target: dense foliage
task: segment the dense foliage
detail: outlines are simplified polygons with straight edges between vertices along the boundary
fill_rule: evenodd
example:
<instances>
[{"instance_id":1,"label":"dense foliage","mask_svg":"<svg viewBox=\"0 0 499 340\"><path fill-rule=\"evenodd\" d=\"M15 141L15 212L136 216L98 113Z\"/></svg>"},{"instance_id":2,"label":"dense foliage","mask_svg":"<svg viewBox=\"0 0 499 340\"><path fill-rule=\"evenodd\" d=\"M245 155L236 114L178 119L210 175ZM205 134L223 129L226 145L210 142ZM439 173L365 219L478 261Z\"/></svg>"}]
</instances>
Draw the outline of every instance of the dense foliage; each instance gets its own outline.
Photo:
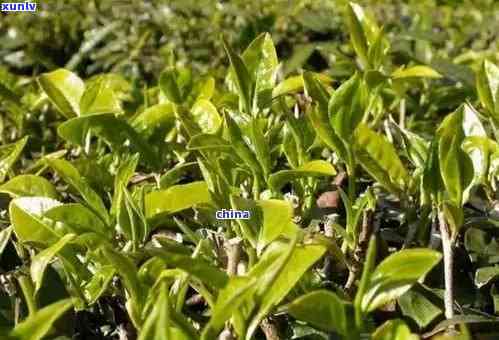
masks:
<instances>
[{"instance_id":1,"label":"dense foliage","mask_svg":"<svg viewBox=\"0 0 499 340\"><path fill-rule=\"evenodd\" d=\"M499 337L499 246L497 241L499 222L499 48L499 7L494 1L458 2L409 1L356 4L342 1L250 2L244 1L174 1L168 6L160 2L52 1L35 14L1 14L0 29L0 192L0 338L13 340L64 339L379 339L493 339ZM216 219L217 210L249 210L250 219Z\"/></svg>"}]
</instances>

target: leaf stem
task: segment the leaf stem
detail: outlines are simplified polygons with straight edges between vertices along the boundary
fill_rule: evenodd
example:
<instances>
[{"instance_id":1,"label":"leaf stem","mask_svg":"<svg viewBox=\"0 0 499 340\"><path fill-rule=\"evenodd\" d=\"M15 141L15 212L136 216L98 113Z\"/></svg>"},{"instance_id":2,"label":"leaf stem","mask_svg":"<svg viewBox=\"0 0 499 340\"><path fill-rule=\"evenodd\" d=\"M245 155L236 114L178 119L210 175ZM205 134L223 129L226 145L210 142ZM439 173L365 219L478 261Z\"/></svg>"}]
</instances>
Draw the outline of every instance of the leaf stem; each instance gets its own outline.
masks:
<instances>
[{"instance_id":1,"label":"leaf stem","mask_svg":"<svg viewBox=\"0 0 499 340\"><path fill-rule=\"evenodd\" d=\"M444 276L445 290L444 299L445 313L446 319L450 319L454 316L453 303L453 257L452 242L448 226L446 222L444 213L441 211L439 211L438 216L440 232L442 241L442 245L444 264Z\"/></svg>"}]
</instances>

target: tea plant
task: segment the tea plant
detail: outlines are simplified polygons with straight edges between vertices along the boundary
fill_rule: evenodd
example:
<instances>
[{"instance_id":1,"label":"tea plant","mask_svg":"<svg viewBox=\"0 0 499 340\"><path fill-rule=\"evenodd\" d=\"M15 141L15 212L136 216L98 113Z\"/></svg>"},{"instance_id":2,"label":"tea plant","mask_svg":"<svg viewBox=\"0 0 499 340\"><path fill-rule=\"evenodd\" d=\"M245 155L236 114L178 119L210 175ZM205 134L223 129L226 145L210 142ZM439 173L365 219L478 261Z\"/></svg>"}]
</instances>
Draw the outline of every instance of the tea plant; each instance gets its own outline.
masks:
<instances>
[{"instance_id":1,"label":"tea plant","mask_svg":"<svg viewBox=\"0 0 499 340\"><path fill-rule=\"evenodd\" d=\"M419 58L397 58L397 46L368 10L349 2L344 13L352 54L346 57L352 70L338 77L307 70L296 74L283 72L271 34L261 33L239 54L224 37L220 38L229 65L222 80L215 74L200 76L190 67L171 61L152 86L141 87L120 74L104 73L84 79L65 67L25 78L6 71L0 76L1 119L0 176L0 294L0 331L3 339L320 339L414 339L438 336L442 338L497 337L497 244L495 236L498 224L497 185L499 174L499 68L493 59L479 58L472 83L465 81L446 66ZM249 219L220 219L218 211L249 211Z\"/></svg>"}]
</instances>

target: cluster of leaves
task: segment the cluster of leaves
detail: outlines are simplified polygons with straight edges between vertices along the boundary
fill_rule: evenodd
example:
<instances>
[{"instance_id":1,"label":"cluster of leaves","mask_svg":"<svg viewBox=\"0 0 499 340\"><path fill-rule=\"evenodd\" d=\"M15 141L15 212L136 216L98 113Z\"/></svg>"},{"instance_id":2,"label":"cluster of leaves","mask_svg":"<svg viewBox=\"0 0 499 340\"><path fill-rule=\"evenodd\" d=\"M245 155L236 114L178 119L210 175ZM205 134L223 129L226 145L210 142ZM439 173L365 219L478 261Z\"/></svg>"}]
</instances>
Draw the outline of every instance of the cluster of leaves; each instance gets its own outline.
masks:
<instances>
[{"instance_id":1,"label":"cluster of leaves","mask_svg":"<svg viewBox=\"0 0 499 340\"><path fill-rule=\"evenodd\" d=\"M343 7L352 56L343 55L349 66L335 79L328 73L307 72L283 74L271 35L259 34L239 55L227 41L220 41L229 64L222 83L218 76L199 76L190 68L173 63L162 71L156 84L142 88L117 73L101 73L85 79L62 67L32 78L18 77L4 70L0 75L1 122L0 173L0 333L3 339L180 339L330 339L415 339L453 330L466 340L470 332L494 338L499 304L496 281L499 276L497 240L499 157L499 68L487 53L471 57L474 70L430 58L400 57L400 48L361 5L349 3ZM252 214L249 220L216 220L216 211L223 209L248 210ZM416 52L428 48L419 44L405 47Z\"/></svg>"}]
</instances>

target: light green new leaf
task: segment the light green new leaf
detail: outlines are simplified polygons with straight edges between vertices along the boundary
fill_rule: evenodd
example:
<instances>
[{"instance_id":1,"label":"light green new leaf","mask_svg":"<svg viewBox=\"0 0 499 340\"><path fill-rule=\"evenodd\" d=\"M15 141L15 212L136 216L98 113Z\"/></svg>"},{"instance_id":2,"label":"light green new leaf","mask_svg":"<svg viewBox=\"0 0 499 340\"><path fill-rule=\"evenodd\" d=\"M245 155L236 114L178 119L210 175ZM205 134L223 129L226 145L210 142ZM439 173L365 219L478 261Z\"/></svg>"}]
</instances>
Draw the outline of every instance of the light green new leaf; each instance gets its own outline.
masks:
<instances>
[{"instance_id":1,"label":"light green new leaf","mask_svg":"<svg viewBox=\"0 0 499 340\"><path fill-rule=\"evenodd\" d=\"M399 142L403 147L404 155L410 160L413 165L419 168L424 168L426 160L428 159L429 149L429 143L417 134L410 131L401 127L397 124L390 118L390 125L394 131L394 136Z\"/></svg>"},{"instance_id":2,"label":"light green new leaf","mask_svg":"<svg viewBox=\"0 0 499 340\"><path fill-rule=\"evenodd\" d=\"M252 104L254 92L254 80L249 72L247 67L241 57L235 53L225 40L223 40L223 44L230 61L231 67L230 71L233 75L242 107L245 113L250 114L252 111Z\"/></svg>"},{"instance_id":3,"label":"light green new leaf","mask_svg":"<svg viewBox=\"0 0 499 340\"><path fill-rule=\"evenodd\" d=\"M59 69L52 72L43 74L39 76L38 81L41 87L58 110L67 118L71 118L80 115L80 101L85 89L85 84L76 74L64 69Z\"/></svg>"},{"instance_id":4,"label":"light green new leaf","mask_svg":"<svg viewBox=\"0 0 499 340\"><path fill-rule=\"evenodd\" d=\"M58 194L53 184L46 179L40 176L32 175L18 175L7 182L0 186L0 192L8 194L14 197L30 196L34 196L47 197L56 199L58 198Z\"/></svg>"},{"instance_id":5,"label":"light green new leaf","mask_svg":"<svg viewBox=\"0 0 499 340\"><path fill-rule=\"evenodd\" d=\"M13 165L19 157L25 146L28 140L27 136L14 143L0 146L0 183L4 181L8 173Z\"/></svg>"},{"instance_id":6,"label":"light green new leaf","mask_svg":"<svg viewBox=\"0 0 499 340\"><path fill-rule=\"evenodd\" d=\"M57 234L52 226L45 222L42 217L45 212L53 208L61 205L62 203L53 199L44 197L22 197L20 198L16 198L11 201L9 207L9 214L14 231L18 239L23 242L34 242L44 244L51 244L61 237Z\"/></svg>"},{"instance_id":7,"label":"light green new leaf","mask_svg":"<svg viewBox=\"0 0 499 340\"><path fill-rule=\"evenodd\" d=\"M251 340L261 321L271 310L279 304L282 300L291 290L307 270L317 261L322 257L326 250L325 246L321 244L315 244L297 245L293 242L282 249L282 254L273 266L269 266L267 262L262 260L250 271L249 275L258 279L258 297L259 305L249 323L246 335L246 340Z\"/></svg>"},{"instance_id":8,"label":"light green new leaf","mask_svg":"<svg viewBox=\"0 0 499 340\"><path fill-rule=\"evenodd\" d=\"M211 202L211 198L206 184L203 180L191 183L172 186L165 190L153 191L149 193L145 196L145 208L147 217L151 217L160 213L165 213L172 214L192 207L198 204L207 203Z\"/></svg>"},{"instance_id":9,"label":"light green new leaf","mask_svg":"<svg viewBox=\"0 0 499 340\"><path fill-rule=\"evenodd\" d=\"M273 174L269 177L269 185L277 192L287 183L299 178L308 177L333 176L336 174L336 171L332 165L328 162L321 160L314 160L306 163L293 170L282 170L277 172Z\"/></svg>"},{"instance_id":10,"label":"light green new leaf","mask_svg":"<svg viewBox=\"0 0 499 340\"><path fill-rule=\"evenodd\" d=\"M351 2L347 5L346 16L350 34L350 39L353 47L356 53L359 58L361 63L364 68L369 68L368 53L368 38L366 30L367 28L369 32L370 24L365 20L367 19L364 11L362 7L355 3Z\"/></svg>"},{"instance_id":11,"label":"light green new leaf","mask_svg":"<svg viewBox=\"0 0 499 340\"><path fill-rule=\"evenodd\" d=\"M356 73L347 81L334 91L328 103L328 111L330 123L333 127L335 131L343 140L348 141L352 139L354 130L363 119L365 110L364 106L365 96L365 87L360 76Z\"/></svg>"},{"instance_id":12,"label":"light green new leaf","mask_svg":"<svg viewBox=\"0 0 499 340\"><path fill-rule=\"evenodd\" d=\"M223 151L230 153L232 150L231 144L222 138L216 135L210 134L201 133L193 136L189 141L187 148L189 150L211 150L209 149Z\"/></svg>"},{"instance_id":13,"label":"light green new leaf","mask_svg":"<svg viewBox=\"0 0 499 340\"><path fill-rule=\"evenodd\" d=\"M209 134L213 134L217 132L220 128L222 124L222 120L216 108L209 100L203 99L198 99L194 104L191 109L191 115L193 116L193 120L197 123L203 132Z\"/></svg>"},{"instance_id":14,"label":"light green new leaf","mask_svg":"<svg viewBox=\"0 0 499 340\"><path fill-rule=\"evenodd\" d=\"M268 89L272 89L275 83L275 74L278 64L278 60L276 50L270 34L266 33L262 33L254 39L242 54L241 57L250 74L253 75L256 82L256 91L263 91Z\"/></svg>"},{"instance_id":15,"label":"light green new leaf","mask_svg":"<svg viewBox=\"0 0 499 340\"><path fill-rule=\"evenodd\" d=\"M362 298L361 309L366 312L370 312L380 307L388 302L401 296L410 289L412 285L429 272L441 259L441 254L433 250L412 248L400 251L390 255L379 264L370 276L368 284Z\"/></svg>"},{"instance_id":16,"label":"light green new leaf","mask_svg":"<svg viewBox=\"0 0 499 340\"><path fill-rule=\"evenodd\" d=\"M2 254L10 239L12 232L13 229L12 226L10 226L0 231L0 258Z\"/></svg>"},{"instance_id":17,"label":"light green new leaf","mask_svg":"<svg viewBox=\"0 0 499 340\"><path fill-rule=\"evenodd\" d=\"M226 321L230 319L234 312L238 310L244 302L254 294L256 286L257 280L258 279L246 276L235 276L230 278L230 280L226 286L220 291L215 305L212 310L212 314L209 322L204 328L201 339L204 340L209 340L217 338L218 334L223 327Z\"/></svg>"},{"instance_id":18,"label":"light green new leaf","mask_svg":"<svg viewBox=\"0 0 499 340\"><path fill-rule=\"evenodd\" d=\"M46 334L50 331L55 321L68 311L72 307L73 303L69 298L64 300L61 300L45 307L37 311L35 314L31 315L16 326L9 335L19 340L40 340L44 338Z\"/></svg>"},{"instance_id":19,"label":"light green new leaf","mask_svg":"<svg viewBox=\"0 0 499 340\"><path fill-rule=\"evenodd\" d=\"M490 115L494 118L496 122L499 122L499 67L487 60L484 60L476 76L476 86L479 97L482 104Z\"/></svg>"},{"instance_id":20,"label":"light green new leaf","mask_svg":"<svg viewBox=\"0 0 499 340\"><path fill-rule=\"evenodd\" d=\"M394 320L390 320L385 322L384 324L377 328L372 337L373 340L418 340L419 336L415 334L411 333L409 328L402 320L396 319Z\"/></svg>"},{"instance_id":21,"label":"light green new leaf","mask_svg":"<svg viewBox=\"0 0 499 340\"><path fill-rule=\"evenodd\" d=\"M122 162L118 168L114 180L114 190L112 203L111 210L111 214L115 214L122 194L122 189L127 187L129 181L134 174L138 164L139 156L140 155L136 154L126 158Z\"/></svg>"},{"instance_id":22,"label":"light green new leaf","mask_svg":"<svg viewBox=\"0 0 499 340\"><path fill-rule=\"evenodd\" d=\"M113 266L109 265L105 265L97 269L97 270L92 276L91 280L84 286L83 291L86 300L90 305L95 303L102 294L104 294L108 287L116 272Z\"/></svg>"},{"instance_id":23,"label":"light green new leaf","mask_svg":"<svg viewBox=\"0 0 499 340\"><path fill-rule=\"evenodd\" d=\"M103 75L92 79L86 84L86 88L81 97L79 105L81 115L100 113L117 113L122 111L117 95L114 90L113 85L113 78L107 75Z\"/></svg>"},{"instance_id":24,"label":"light green new leaf","mask_svg":"<svg viewBox=\"0 0 499 340\"><path fill-rule=\"evenodd\" d=\"M286 306L286 311L295 318L299 320L304 321L315 327L327 332L334 332L343 335L347 335L349 325L347 311L349 304L345 301L341 300L336 294L325 290L318 290L299 297Z\"/></svg>"},{"instance_id":25,"label":"light green new leaf","mask_svg":"<svg viewBox=\"0 0 499 340\"><path fill-rule=\"evenodd\" d=\"M394 71L391 75L392 79L415 78L441 78L442 75L430 67L421 65L414 66L405 68L402 67Z\"/></svg>"},{"instance_id":26,"label":"light green new leaf","mask_svg":"<svg viewBox=\"0 0 499 340\"><path fill-rule=\"evenodd\" d=\"M159 291L159 292L151 311L148 315L139 334L138 340L155 340L170 339L179 340L188 339L185 335L179 337L178 334L172 335L172 321L170 318L170 307L168 295L168 287L165 285L161 285Z\"/></svg>"},{"instance_id":27,"label":"light green new leaf","mask_svg":"<svg viewBox=\"0 0 499 340\"><path fill-rule=\"evenodd\" d=\"M191 256L170 251L159 248L150 248L149 252L153 255L157 256L163 260L166 264L172 268L177 268L183 270L207 285L217 289L223 288L228 283L228 277L226 273L205 260L198 258L192 258Z\"/></svg>"},{"instance_id":28,"label":"light green new leaf","mask_svg":"<svg viewBox=\"0 0 499 340\"><path fill-rule=\"evenodd\" d=\"M63 223L64 226L73 233L79 235L92 232L101 235L110 236L113 230L106 226L102 220L93 212L84 205L77 203L70 203L53 207L45 212L44 216L58 222Z\"/></svg>"},{"instance_id":29,"label":"light green new leaf","mask_svg":"<svg viewBox=\"0 0 499 340\"><path fill-rule=\"evenodd\" d=\"M293 239L296 235L298 228L292 221L293 215L293 208L289 202L282 200L257 200L257 205L261 210L261 221L259 221L261 226L260 232L257 244L257 252L261 252L266 246L276 239L281 236L287 237Z\"/></svg>"},{"instance_id":30,"label":"light green new leaf","mask_svg":"<svg viewBox=\"0 0 499 340\"><path fill-rule=\"evenodd\" d=\"M104 258L111 264L122 279L122 282L124 286L131 298L127 301L126 306L135 327L139 327L142 323L141 313L143 308L147 291L138 278L138 272L137 268L130 258L123 254L113 249L109 246L102 246L100 250Z\"/></svg>"},{"instance_id":31,"label":"light green new leaf","mask_svg":"<svg viewBox=\"0 0 499 340\"><path fill-rule=\"evenodd\" d=\"M228 113L225 113L224 116L228 134L229 140L233 147L236 154L242 159L255 175L259 175L263 172L257 159L255 155L245 141L244 141L241 129Z\"/></svg>"},{"instance_id":32,"label":"light green new leaf","mask_svg":"<svg viewBox=\"0 0 499 340\"><path fill-rule=\"evenodd\" d=\"M447 192L451 201L459 208L466 200L465 193L469 186L472 182L474 173L472 161L462 148L464 140L467 134L464 129L465 125L466 107L462 106L453 113L447 116L441 124L437 131L439 141L438 156L441 176Z\"/></svg>"},{"instance_id":33,"label":"light green new leaf","mask_svg":"<svg viewBox=\"0 0 499 340\"><path fill-rule=\"evenodd\" d=\"M76 168L68 161L61 159L47 159L47 163L54 169L61 178L80 194L89 208L107 224L109 224L110 220L107 209L104 204L100 196L91 188L86 179L82 177Z\"/></svg>"},{"instance_id":34,"label":"light green new leaf","mask_svg":"<svg viewBox=\"0 0 499 340\"><path fill-rule=\"evenodd\" d=\"M275 86L272 92L272 97L275 98L280 96L297 92L304 90L304 80L302 75L298 75L296 76L292 76L287 78ZM324 74L320 73L315 73L311 72L315 78L325 86L331 83L332 79L328 76Z\"/></svg>"},{"instance_id":35,"label":"light green new leaf","mask_svg":"<svg viewBox=\"0 0 499 340\"><path fill-rule=\"evenodd\" d=\"M63 247L74 239L77 236L74 234L66 234L59 240L48 248L45 249L32 258L30 269L30 273L32 281L35 285L35 293L39 290L42 284L45 271L46 268L52 260Z\"/></svg>"},{"instance_id":36,"label":"light green new leaf","mask_svg":"<svg viewBox=\"0 0 499 340\"><path fill-rule=\"evenodd\" d=\"M354 135L356 155L363 168L376 180L388 190L394 193L399 193L404 190L409 182L409 176L394 147L384 136L372 130L366 124L360 123L357 128Z\"/></svg>"},{"instance_id":37,"label":"light green new leaf","mask_svg":"<svg viewBox=\"0 0 499 340\"><path fill-rule=\"evenodd\" d=\"M267 178L270 173L271 169L271 155L269 143L265 137L261 123L261 120L253 118L249 125L249 136L255 152L258 161L263 171L265 178Z\"/></svg>"},{"instance_id":38,"label":"light green new leaf","mask_svg":"<svg viewBox=\"0 0 499 340\"><path fill-rule=\"evenodd\" d=\"M302 74L304 88L306 93L311 99L317 103L319 108L323 113L327 114L328 108L329 95L326 89L323 84L319 82L313 73L307 71Z\"/></svg>"},{"instance_id":39,"label":"light green new leaf","mask_svg":"<svg viewBox=\"0 0 499 340\"><path fill-rule=\"evenodd\" d=\"M104 114L95 114L78 117L69 120L59 125L57 130L59 135L64 139L79 146L85 146L86 139L89 132L103 139L114 150L120 150L124 148L130 148L132 152L138 152L143 160L148 164L157 167L160 161L153 147L135 129L122 119L116 117L111 113Z\"/></svg>"},{"instance_id":40,"label":"light green new leaf","mask_svg":"<svg viewBox=\"0 0 499 340\"><path fill-rule=\"evenodd\" d=\"M173 103L162 103L150 107L139 114L132 120L131 125L143 138L147 140L163 142L167 133L175 126L175 109Z\"/></svg>"},{"instance_id":41,"label":"light green new leaf","mask_svg":"<svg viewBox=\"0 0 499 340\"><path fill-rule=\"evenodd\" d=\"M182 101L182 94L180 89L177 83L177 77L176 73L174 69L168 69L163 71L160 75L159 82L159 86L161 90L168 100L176 104L180 104Z\"/></svg>"}]
</instances>

